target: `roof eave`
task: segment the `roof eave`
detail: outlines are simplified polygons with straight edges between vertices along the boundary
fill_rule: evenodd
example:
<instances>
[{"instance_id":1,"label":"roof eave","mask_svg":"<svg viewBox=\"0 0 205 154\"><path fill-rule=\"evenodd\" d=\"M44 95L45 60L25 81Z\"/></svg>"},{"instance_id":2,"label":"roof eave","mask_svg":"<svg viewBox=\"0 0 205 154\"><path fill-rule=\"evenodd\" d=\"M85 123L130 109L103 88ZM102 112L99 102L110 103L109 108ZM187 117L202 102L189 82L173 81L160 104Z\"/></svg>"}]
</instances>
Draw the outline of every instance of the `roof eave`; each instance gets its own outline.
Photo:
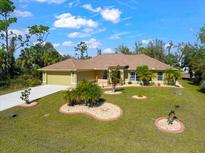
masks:
<instances>
[{"instance_id":1,"label":"roof eave","mask_svg":"<svg viewBox=\"0 0 205 154\"><path fill-rule=\"evenodd\" d=\"M38 69L38 71L60 71L58 72L65 71L78 71L75 69Z\"/></svg>"}]
</instances>

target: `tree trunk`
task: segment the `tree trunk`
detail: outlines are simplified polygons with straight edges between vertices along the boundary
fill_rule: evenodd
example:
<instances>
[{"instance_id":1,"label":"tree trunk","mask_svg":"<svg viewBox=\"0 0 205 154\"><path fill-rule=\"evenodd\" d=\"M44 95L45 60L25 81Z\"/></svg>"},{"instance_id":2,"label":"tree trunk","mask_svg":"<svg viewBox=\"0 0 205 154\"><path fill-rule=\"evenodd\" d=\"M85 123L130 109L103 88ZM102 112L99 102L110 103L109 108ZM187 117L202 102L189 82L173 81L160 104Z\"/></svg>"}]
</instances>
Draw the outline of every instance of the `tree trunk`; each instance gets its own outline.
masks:
<instances>
[{"instance_id":1,"label":"tree trunk","mask_svg":"<svg viewBox=\"0 0 205 154\"><path fill-rule=\"evenodd\" d=\"M6 48L7 54L9 51L9 38L8 34L9 36L8 32L8 28L6 28L5 31L5 36Z\"/></svg>"}]
</instances>

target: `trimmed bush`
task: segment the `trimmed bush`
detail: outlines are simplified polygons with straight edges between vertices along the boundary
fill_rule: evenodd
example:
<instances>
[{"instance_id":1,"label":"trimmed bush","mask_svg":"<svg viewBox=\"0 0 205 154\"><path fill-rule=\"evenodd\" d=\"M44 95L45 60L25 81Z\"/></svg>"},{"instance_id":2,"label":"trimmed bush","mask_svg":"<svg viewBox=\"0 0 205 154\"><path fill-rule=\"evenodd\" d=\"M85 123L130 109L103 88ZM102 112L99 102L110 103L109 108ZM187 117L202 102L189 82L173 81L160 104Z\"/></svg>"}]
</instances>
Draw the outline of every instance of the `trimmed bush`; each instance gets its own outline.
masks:
<instances>
[{"instance_id":1,"label":"trimmed bush","mask_svg":"<svg viewBox=\"0 0 205 154\"><path fill-rule=\"evenodd\" d=\"M93 83L86 80L82 80L77 86L76 89L70 91L66 91L65 98L69 103L67 104L72 106L78 104L84 104L88 106L93 106L97 104L101 96L101 88L97 85Z\"/></svg>"}]
</instances>

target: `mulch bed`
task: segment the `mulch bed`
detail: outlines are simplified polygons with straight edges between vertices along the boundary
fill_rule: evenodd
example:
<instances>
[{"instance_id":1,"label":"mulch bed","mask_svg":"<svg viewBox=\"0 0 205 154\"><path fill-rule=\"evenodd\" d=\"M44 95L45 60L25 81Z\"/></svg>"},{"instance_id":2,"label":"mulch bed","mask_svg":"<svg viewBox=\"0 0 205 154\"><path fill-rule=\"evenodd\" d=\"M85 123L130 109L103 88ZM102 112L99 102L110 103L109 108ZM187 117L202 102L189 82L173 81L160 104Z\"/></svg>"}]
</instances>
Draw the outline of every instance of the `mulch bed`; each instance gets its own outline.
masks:
<instances>
[{"instance_id":1,"label":"mulch bed","mask_svg":"<svg viewBox=\"0 0 205 154\"><path fill-rule=\"evenodd\" d=\"M185 127L183 123L179 120L178 119L174 120L173 124L172 125L168 125L167 120L167 118L165 117L161 117L155 120L155 125L160 131L168 133L175 133L173 134L182 133L185 129Z\"/></svg>"},{"instance_id":2,"label":"mulch bed","mask_svg":"<svg viewBox=\"0 0 205 154\"><path fill-rule=\"evenodd\" d=\"M39 102L33 102L29 104L24 103L17 106L22 107L23 107L27 108L36 106L38 103Z\"/></svg>"},{"instance_id":3,"label":"mulch bed","mask_svg":"<svg viewBox=\"0 0 205 154\"><path fill-rule=\"evenodd\" d=\"M135 95L131 97L134 99L142 100L147 99L147 96L139 96Z\"/></svg>"},{"instance_id":4,"label":"mulch bed","mask_svg":"<svg viewBox=\"0 0 205 154\"><path fill-rule=\"evenodd\" d=\"M98 121L110 121L117 120L123 113L122 109L118 106L110 103L105 103L98 107L89 107L82 105L77 105L73 107L71 107L66 104L60 107L59 112L63 113L64 114L72 115L77 114L81 114L89 116L93 118Z\"/></svg>"}]
</instances>

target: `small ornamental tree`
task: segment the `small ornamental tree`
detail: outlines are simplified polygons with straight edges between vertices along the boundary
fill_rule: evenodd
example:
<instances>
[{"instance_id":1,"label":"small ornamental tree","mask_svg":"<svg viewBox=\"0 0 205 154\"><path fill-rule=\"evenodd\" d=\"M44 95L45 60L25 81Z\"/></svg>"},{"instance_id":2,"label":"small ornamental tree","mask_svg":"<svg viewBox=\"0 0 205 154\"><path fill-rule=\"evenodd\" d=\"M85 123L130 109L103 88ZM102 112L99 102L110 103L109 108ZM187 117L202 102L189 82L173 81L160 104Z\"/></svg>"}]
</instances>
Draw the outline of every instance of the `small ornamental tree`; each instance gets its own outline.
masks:
<instances>
[{"instance_id":1,"label":"small ornamental tree","mask_svg":"<svg viewBox=\"0 0 205 154\"><path fill-rule=\"evenodd\" d=\"M140 81L144 82L143 83L143 85L149 85L149 83L151 80L153 75L151 71L150 71L148 66L146 65L141 65L143 66L139 66L136 68L136 72L139 77Z\"/></svg>"},{"instance_id":2,"label":"small ornamental tree","mask_svg":"<svg viewBox=\"0 0 205 154\"><path fill-rule=\"evenodd\" d=\"M113 66L109 68L110 70L110 76L112 87L112 91L115 92L116 90L116 86L119 81L120 83L120 76L119 75L120 67L118 64L117 66Z\"/></svg>"},{"instance_id":3,"label":"small ornamental tree","mask_svg":"<svg viewBox=\"0 0 205 154\"><path fill-rule=\"evenodd\" d=\"M165 72L165 79L164 77L165 82L169 85L175 85L177 80L181 77L181 75L180 71L172 69L167 69Z\"/></svg>"},{"instance_id":4,"label":"small ornamental tree","mask_svg":"<svg viewBox=\"0 0 205 154\"><path fill-rule=\"evenodd\" d=\"M30 104L31 103L29 99L31 88L27 88L29 89L25 89L22 93L21 91L21 97L20 98L24 101L25 101L26 104Z\"/></svg>"},{"instance_id":5,"label":"small ornamental tree","mask_svg":"<svg viewBox=\"0 0 205 154\"><path fill-rule=\"evenodd\" d=\"M177 117L175 111L177 109L181 106L178 105L175 105L174 109L175 107L175 109L170 111L168 115L168 117L167 121L169 125L172 125L175 119L177 119Z\"/></svg>"}]
</instances>

